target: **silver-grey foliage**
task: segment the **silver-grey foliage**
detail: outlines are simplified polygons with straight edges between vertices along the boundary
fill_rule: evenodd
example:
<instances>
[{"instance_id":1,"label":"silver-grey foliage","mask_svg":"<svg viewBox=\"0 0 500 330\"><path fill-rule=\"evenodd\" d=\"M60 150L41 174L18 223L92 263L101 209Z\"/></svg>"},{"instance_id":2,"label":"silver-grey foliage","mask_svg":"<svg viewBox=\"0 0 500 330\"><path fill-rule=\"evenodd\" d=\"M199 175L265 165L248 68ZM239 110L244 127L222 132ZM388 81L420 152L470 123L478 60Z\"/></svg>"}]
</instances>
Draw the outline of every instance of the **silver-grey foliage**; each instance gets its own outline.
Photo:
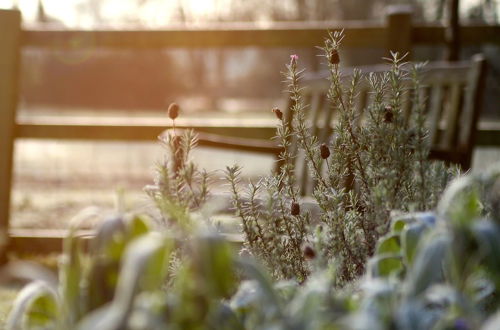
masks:
<instances>
[{"instance_id":1,"label":"silver-grey foliage","mask_svg":"<svg viewBox=\"0 0 500 330\"><path fill-rule=\"evenodd\" d=\"M300 82L302 71L298 69L298 59L293 56L285 74L292 106L293 119L290 124L281 119L277 129L277 137L283 148L280 171L249 186L245 203L243 193L238 190L239 170L238 166L227 168L227 175L232 187L234 205L242 221L247 248L264 261L278 278L295 278L303 281L314 266L307 259L304 248L309 245L324 265L333 262L338 264L338 282L345 283L364 273L367 258L374 253L377 240L388 231L391 211L429 210L435 207L438 197L451 176L442 163L428 161L429 149L423 101L420 96L419 73L420 65L409 65L399 53L393 53L389 61L391 69L384 73L364 75L355 69L349 84L344 84L339 65L338 51L343 37L343 32L334 32L326 41L323 50L328 67L330 86L327 96L330 109L336 113L338 118L329 142L321 146L317 136L311 133L307 113L309 109L302 96ZM313 196L322 212L313 218L306 212L293 213L293 206L300 210L300 202L294 163L295 157L305 157L311 175L316 183ZM363 124L359 125L361 114L355 112L355 100L362 82L370 86L372 101L364 111ZM407 93L412 99L411 119L405 116L403 100ZM297 140L300 151L293 149L292 141Z\"/></svg>"}]
</instances>

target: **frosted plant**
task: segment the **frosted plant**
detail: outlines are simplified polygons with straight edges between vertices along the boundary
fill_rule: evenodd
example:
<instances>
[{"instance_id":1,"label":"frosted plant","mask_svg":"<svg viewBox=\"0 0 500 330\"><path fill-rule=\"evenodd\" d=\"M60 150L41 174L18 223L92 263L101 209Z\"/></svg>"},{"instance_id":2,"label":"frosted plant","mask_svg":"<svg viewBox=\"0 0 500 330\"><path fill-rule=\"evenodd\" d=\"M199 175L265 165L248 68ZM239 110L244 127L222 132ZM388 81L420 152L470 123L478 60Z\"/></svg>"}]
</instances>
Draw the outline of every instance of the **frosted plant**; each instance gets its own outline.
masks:
<instances>
[{"instance_id":1,"label":"frosted plant","mask_svg":"<svg viewBox=\"0 0 500 330\"><path fill-rule=\"evenodd\" d=\"M299 82L303 72L298 67L298 56L292 55L285 74L291 103L292 122L288 124L280 110L273 110L280 122L277 128L277 137L283 148L280 159L281 167L279 172L250 185L246 195L237 189L239 167L228 168L227 175L232 187L234 205L242 222L248 249L263 259L279 277L303 280L314 266L336 263L339 285L356 278L364 272L367 258L373 254L378 237L387 233L391 211L429 210L435 207L437 198L452 175L441 163L428 161L429 150L423 103L419 92L419 73L421 66L404 62L405 57L395 52L388 60L392 67L385 73L364 75L355 68L349 83L345 85L339 66L339 49L343 36L342 32L331 32L322 49L328 67L330 85L327 96L330 109L339 115L329 142L320 144L317 137L312 134L307 119L308 105L304 102ZM320 210L314 220L308 213L299 211L301 203L294 173L294 161L298 151L291 146L294 138L307 161L310 174L316 182L313 196ZM363 79L369 84L372 100L364 111L365 117L361 126L354 104ZM412 98L411 117L408 121L404 114L403 96L408 92ZM314 255L315 262L309 262L310 255Z\"/></svg>"},{"instance_id":2,"label":"frosted plant","mask_svg":"<svg viewBox=\"0 0 500 330\"><path fill-rule=\"evenodd\" d=\"M166 151L165 161L156 166L156 173L154 184L145 187L146 192L154 202L160 212L163 222L168 225L190 226L190 212L200 209L205 203L209 195L209 184L210 178L207 172L198 168L191 158L191 153L196 146L197 142L196 134L191 130L176 130L175 125L175 120L179 113L179 106L173 102L169 107L168 111L168 115L174 124L172 129L167 131L159 137L160 142Z\"/></svg>"}]
</instances>

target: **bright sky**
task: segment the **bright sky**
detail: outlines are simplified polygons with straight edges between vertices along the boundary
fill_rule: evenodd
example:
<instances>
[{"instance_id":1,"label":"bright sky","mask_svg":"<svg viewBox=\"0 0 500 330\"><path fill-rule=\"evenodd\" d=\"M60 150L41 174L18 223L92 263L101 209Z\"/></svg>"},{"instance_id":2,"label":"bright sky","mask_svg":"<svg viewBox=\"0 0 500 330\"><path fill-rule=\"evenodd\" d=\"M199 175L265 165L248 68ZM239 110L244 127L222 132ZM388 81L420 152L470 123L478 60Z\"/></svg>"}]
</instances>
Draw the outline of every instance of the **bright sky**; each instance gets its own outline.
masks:
<instances>
[{"instance_id":1,"label":"bright sky","mask_svg":"<svg viewBox=\"0 0 500 330\"><path fill-rule=\"evenodd\" d=\"M56 18L64 23L64 25L71 27L91 27L96 23L93 21L92 4L98 4L100 7L100 13L102 20L109 24L117 24L125 22L138 21L142 24L148 26L166 25L173 17L178 16L179 3L183 3L186 16L195 20L203 20L204 17L213 15L217 3L217 8L225 8L224 4L228 2L227 0L147 0L142 7L138 5L142 0L43 0L45 10L48 16ZM23 17L26 22L34 21L37 13L37 0L0 0L0 8L10 8L16 3L23 13Z\"/></svg>"},{"instance_id":2,"label":"bright sky","mask_svg":"<svg viewBox=\"0 0 500 330\"><path fill-rule=\"evenodd\" d=\"M48 15L62 21L64 25L69 27L92 28L96 24L92 10L92 4L99 4L101 18L106 24L113 25L135 22L147 27L155 27L168 24L172 17L178 17L180 3L184 4L185 14L191 22L202 21L207 17L212 17L216 14L216 10L223 11L229 10L229 0L115 0L43 0L44 7ZM36 16L38 0L0 0L0 8L11 8L15 2L22 11L25 22L33 22ZM461 0L461 10L464 11L476 4L481 0ZM141 2L146 3L141 7L137 4Z\"/></svg>"}]
</instances>

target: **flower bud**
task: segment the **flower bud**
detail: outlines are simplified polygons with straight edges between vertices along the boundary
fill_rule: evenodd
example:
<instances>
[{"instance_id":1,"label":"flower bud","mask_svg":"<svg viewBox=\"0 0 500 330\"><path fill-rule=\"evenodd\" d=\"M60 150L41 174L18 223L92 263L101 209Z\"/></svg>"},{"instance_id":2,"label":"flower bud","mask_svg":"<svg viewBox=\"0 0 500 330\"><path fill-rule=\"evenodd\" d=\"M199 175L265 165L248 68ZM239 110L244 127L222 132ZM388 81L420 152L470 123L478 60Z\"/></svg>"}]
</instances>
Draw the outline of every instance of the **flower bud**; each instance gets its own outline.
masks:
<instances>
[{"instance_id":1,"label":"flower bud","mask_svg":"<svg viewBox=\"0 0 500 330\"><path fill-rule=\"evenodd\" d=\"M283 120L283 114L281 110L278 108L276 107L272 109L272 111L276 116L279 120Z\"/></svg>"},{"instance_id":2,"label":"flower bud","mask_svg":"<svg viewBox=\"0 0 500 330\"><path fill-rule=\"evenodd\" d=\"M171 103L168 108L168 117L173 120L175 120L178 116L179 112L179 108L178 104L174 103Z\"/></svg>"},{"instance_id":3,"label":"flower bud","mask_svg":"<svg viewBox=\"0 0 500 330\"><path fill-rule=\"evenodd\" d=\"M290 64L292 65L296 65L299 58L298 55L294 54L290 55Z\"/></svg>"},{"instance_id":4,"label":"flower bud","mask_svg":"<svg viewBox=\"0 0 500 330\"><path fill-rule=\"evenodd\" d=\"M339 64L340 61L338 51L336 49L332 49L331 54L330 52L330 57L329 59L331 64Z\"/></svg>"},{"instance_id":5,"label":"flower bud","mask_svg":"<svg viewBox=\"0 0 500 330\"><path fill-rule=\"evenodd\" d=\"M394 114L391 106L386 106L384 109L384 122L387 123L392 123L394 118Z\"/></svg>"},{"instance_id":6,"label":"flower bud","mask_svg":"<svg viewBox=\"0 0 500 330\"><path fill-rule=\"evenodd\" d=\"M316 257L316 253L314 249L309 245L306 245L303 250L304 257L307 259L311 260L315 258Z\"/></svg>"},{"instance_id":7,"label":"flower bud","mask_svg":"<svg viewBox=\"0 0 500 330\"><path fill-rule=\"evenodd\" d=\"M296 216L300 214L300 205L296 202L292 202L291 205L290 212L292 216Z\"/></svg>"},{"instance_id":8,"label":"flower bud","mask_svg":"<svg viewBox=\"0 0 500 330\"><path fill-rule=\"evenodd\" d=\"M320 150L321 158L323 159L327 159L330 155L330 151L328 147L324 142L322 145L321 143Z\"/></svg>"}]
</instances>

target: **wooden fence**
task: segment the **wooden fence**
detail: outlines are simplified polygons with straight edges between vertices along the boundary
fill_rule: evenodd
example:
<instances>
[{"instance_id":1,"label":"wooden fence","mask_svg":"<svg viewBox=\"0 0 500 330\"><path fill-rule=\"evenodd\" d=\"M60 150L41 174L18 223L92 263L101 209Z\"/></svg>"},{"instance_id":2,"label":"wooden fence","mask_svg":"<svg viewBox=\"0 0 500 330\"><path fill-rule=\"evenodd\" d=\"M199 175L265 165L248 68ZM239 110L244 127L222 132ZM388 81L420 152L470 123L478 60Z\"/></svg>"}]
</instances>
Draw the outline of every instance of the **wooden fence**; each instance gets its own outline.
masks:
<instances>
[{"instance_id":1,"label":"wooden fence","mask_svg":"<svg viewBox=\"0 0 500 330\"><path fill-rule=\"evenodd\" d=\"M84 123L67 121L51 122L16 122L20 55L23 47L59 49L71 49L77 44L79 49L92 48L123 49L160 49L172 47L192 48L207 47L312 47L322 44L327 35L327 30L335 30L344 29L349 38L345 39L344 46L348 48L371 47L383 47L387 49L404 53L412 50L413 46L428 45L442 45L447 43L447 27L440 25L412 25L411 11L404 10L389 10L384 24L371 24L364 22L343 22L341 26L324 23L278 23L265 27L248 24L227 24L215 26L208 29L173 29L157 31L129 30L22 30L20 12L8 10L0 10L0 232L4 235L3 242L10 240L9 246L24 246L23 239L29 239L30 235L9 235L9 213L14 140L20 138L92 139L92 140L153 140L165 127L152 123L139 123L124 125L117 123L103 123L98 120ZM253 125L252 123L226 123L205 121L204 123L186 123L183 127L193 127L200 131L247 137L268 137L274 135L274 127ZM461 45L500 44L500 26L470 25L460 27ZM500 127L483 124L478 135L478 144L500 145Z\"/></svg>"}]
</instances>

